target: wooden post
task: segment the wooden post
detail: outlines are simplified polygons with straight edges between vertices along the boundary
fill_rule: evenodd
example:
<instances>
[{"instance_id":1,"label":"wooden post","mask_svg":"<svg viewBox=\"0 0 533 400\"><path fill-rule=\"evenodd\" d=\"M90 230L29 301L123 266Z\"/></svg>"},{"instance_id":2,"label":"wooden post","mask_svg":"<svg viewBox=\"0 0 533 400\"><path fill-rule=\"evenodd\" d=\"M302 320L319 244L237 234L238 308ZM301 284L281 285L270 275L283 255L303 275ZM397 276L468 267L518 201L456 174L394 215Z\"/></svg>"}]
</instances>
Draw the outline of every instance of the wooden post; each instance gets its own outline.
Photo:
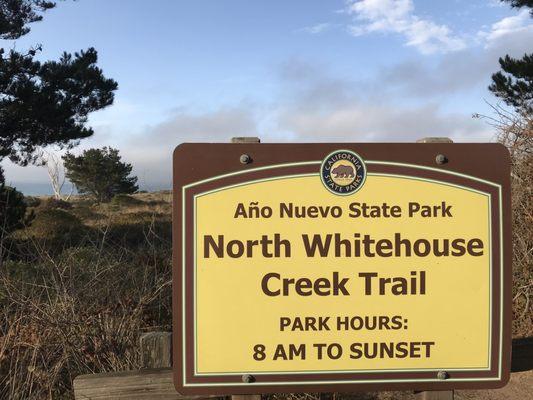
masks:
<instances>
[{"instance_id":1,"label":"wooden post","mask_svg":"<svg viewBox=\"0 0 533 400\"><path fill-rule=\"evenodd\" d=\"M454 391L452 390L450 391L427 391L415 392L416 400L454 400ZM427 137L417 140L417 143L453 143L452 139L445 137Z\"/></svg>"},{"instance_id":2,"label":"wooden post","mask_svg":"<svg viewBox=\"0 0 533 400\"><path fill-rule=\"evenodd\" d=\"M235 144L246 143L260 143L260 139L257 137L234 137L232 138L231 139L231 143L237 143ZM233 400L261 400L261 395L232 395L231 398Z\"/></svg>"},{"instance_id":3,"label":"wooden post","mask_svg":"<svg viewBox=\"0 0 533 400\"><path fill-rule=\"evenodd\" d=\"M257 137L235 137L231 138L231 143L260 143L260 139Z\"/></svg>"},{"instance_id":4,"label":"wooden post","mask_svg":"<svg viewBox=\"0 0 533 400\"><path fill-rule=\"evenodd\" d=\"M431 391L415 392L416 399L419 400L454 400L454 392L453 390L451 391Z\"/></svg>"},{"instance_id":5,"label":"wooden post","mask_svg":"<svg viewBox=\"0 0 533 400\"><path fill-rule=\"evenodd\" d=\"M141 358L141 365L143 369L156 368L164 368L172 366L172 350L171 352L172 334L169 332L152 332L143 334L140 338Z\"/></svg>"},{"instance_id":6,"label":"wooden post","mask_svg":"<svg viewBox=\"0 0 533 400\"><path fill-rule=\"evenodd\" d=\"M232 395L231 398L233 400L261 400L261 395Z\"/></svg>"},{"instance_id":7,"label":"wooden post","mask_svg":"<svg viewBox=\"0 0 533 400\"><path fill-rule=\"evenodd\" d=\"M451 138L443 137L426 137L424 138L419 139L415 142L420 143L453 143L453 140L449 139Z\"/></svg>"}]
</instances>

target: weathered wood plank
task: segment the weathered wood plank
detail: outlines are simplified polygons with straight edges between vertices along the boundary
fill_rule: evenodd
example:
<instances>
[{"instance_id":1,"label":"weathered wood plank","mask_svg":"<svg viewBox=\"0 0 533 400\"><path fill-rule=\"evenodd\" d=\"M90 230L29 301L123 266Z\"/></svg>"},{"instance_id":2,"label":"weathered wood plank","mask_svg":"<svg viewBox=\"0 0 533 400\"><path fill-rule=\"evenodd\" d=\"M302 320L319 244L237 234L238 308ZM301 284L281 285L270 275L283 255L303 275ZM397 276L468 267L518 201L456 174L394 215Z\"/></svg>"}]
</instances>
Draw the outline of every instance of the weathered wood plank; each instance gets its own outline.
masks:
<instances>
[{"instance_id":1,"label":"weathered wood plank","mask_svg":"<svg viewBox=\"0 0 533 400\"><path fill-rule=\"evenodd\" d=\"M73 383L75 396L76 400L105 400L118 399L147 400L151 399L158 400L204 399L218 396L182 396L176 393L173 383L172 371L171 368L161 368L157 369L150 369L112 373L106 373L82 375L75 378Z\"/></svg>"},{"instance_id":2,"label":"weathered wood plank","mask_svg":"<svg viewBox=\"0 0 533 400\"><path fill-rule=\"evenodd\" d=\"M231 138L231 143L260 143L260 139L257 137L235 137Z\"/></svg>"},{"instance_id":3,"label":"weathered wood plank","mask_svg":"<svg viewBox=\"0 0 533 400\"><path fill-rule=\"evenodd\" d=\"M261 395L232 395L231 398L233 400L261 400Z\"/></svg>"},{"instance_id":4,"label":"weathered wood plank","mask_svg":"<svg viewBox=\"0 0 533 400\"><path fill-rule=\"evenodd\" d=\"M172 351L171 353L172 335L170 332L152 332L141 335L140 339L141 357L141 364L142 368L164 368L172 366Z\"/></svg>"},{"instance_id":5,"label":"weathered wood plank","mask_svg":"<svg viewBox=\"0 0 533 400\"><path fill-rule=\"evenodd\" d=\"M517 372L533 370L533 337L526 337L528 338L513 339L512 346L511 372Z\"/></svg>"},{"instance_id":6,"label":"weathered wood plank","mask_svg":"<svg viewBox=\"0 0 533 400\"><path fill-rule=\"evenodd\" d=\"M454 391L425 391L421 392L417 392L415 396L417 400L454 400Z\"/></svg>"},{"instance_id":7,"label":"weathered wood plank","mask_svg":"<svg viewBox=\"0 0 533 400\"><path fill-rule=\"evenodd\" d=\"M454 143L452 142L454 141L447 137L426 137L417 140L417 143Z\"/></svg>"}]
</instances>

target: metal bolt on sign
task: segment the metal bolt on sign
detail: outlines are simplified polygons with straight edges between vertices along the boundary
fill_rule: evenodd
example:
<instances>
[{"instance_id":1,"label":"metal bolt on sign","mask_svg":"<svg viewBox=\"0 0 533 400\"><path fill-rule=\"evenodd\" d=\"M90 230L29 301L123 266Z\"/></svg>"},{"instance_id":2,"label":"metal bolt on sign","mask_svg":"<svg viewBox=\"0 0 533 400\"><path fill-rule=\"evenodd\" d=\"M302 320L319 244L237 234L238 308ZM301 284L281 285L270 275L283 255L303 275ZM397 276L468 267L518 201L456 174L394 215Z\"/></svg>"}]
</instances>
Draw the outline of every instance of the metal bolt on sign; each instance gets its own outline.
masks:
<instances>
[{"instance_id":1,"label":"metal bolt on sign","mask_svg":"<svg viewBox=\"0 0 533 400\"><path fill-rule=\"evenodd\" d=\"M242 381L245 383L252 383L256 380L255 379L252 375L248 374L244 374L242 377Z\"/></svg>"},{"instance_id":2,"label":"metal bolt on sign","mask_svg":"<svg viewBox=\"0 0 533 400\"><path fill-rule=\"evenodd\" d=\"M251 162L252 161L251 157L247 154L242 154L240 157L240 162L243 164L247 164Z\"/></svg>"},{"instance_id":3,"label":"metal bolt on sign","mask_svg":"<svg viewBox=\"0 0 533 400\"><path fill-rule=\"evenodd\" d=\"M442 154L438 154L435 159L435 160L437 164L442 165L448 162L448 160L446 156Z\"/></svg>"},{"instance_id":4,"label":"metal bolt on sign","mask_svg":"<svg viewBox=\"0 0 533 400\"><path fill-rule=\"evenodd\" d=\"M437 374L437 378L440 380L445 380L449 378L449 376L447 372L445 371L439 371Z\"/></svg>"}]
</instances>

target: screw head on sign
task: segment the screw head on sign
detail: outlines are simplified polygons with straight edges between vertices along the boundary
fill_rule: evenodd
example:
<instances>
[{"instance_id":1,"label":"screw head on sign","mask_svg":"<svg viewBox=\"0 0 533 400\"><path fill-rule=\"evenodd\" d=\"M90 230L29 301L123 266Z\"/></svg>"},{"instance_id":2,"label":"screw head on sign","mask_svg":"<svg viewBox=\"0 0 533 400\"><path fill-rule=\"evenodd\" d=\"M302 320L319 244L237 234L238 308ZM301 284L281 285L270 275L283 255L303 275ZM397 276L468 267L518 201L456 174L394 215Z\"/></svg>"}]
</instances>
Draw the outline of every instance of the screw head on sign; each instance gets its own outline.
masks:
<instances>
[{"instance_id":1,"label":"screw head on sign","mask_svg":"<svg viewBox=\"0 0 533 400\"><path fill-rule=\"evenodd\" d=\"M251 162L251 157L247 154L242 154L240 157L240 162L243 164L247 164Z\"/></svg>"},{"instance_id":2,"label":"screw head on sign","mask_svg":"<svg viewBox=\"0 0 533 400\"><path fill-rule=\"evenodd\" d=\"M439 371L437 374L437 378L440 380L445 380L449 378L449 376L447 372L445 371Z\"/></svg>"},{"instance_id":3,"label":"screw head on sign","mask_svg":"<svg viewBox=\"0 0 533 400\"><path fill-rule=\"evenodd\" d=\"M244 374L242 377L242 381L245 383L252 383L256 380L255 379L252 375L248 374Z\"/></svg>"},{"instance_id":4,"label":"screw head on sign","mask_svg":"<svg viewBox=\"0 0 533 400\"><path fill-rule=\"evenodd\" d=\"M437 164L441 165L447 163L448 161L448 160L446 156L442 154L438 154L435 159Z\"/></svg>"}]
</instances>

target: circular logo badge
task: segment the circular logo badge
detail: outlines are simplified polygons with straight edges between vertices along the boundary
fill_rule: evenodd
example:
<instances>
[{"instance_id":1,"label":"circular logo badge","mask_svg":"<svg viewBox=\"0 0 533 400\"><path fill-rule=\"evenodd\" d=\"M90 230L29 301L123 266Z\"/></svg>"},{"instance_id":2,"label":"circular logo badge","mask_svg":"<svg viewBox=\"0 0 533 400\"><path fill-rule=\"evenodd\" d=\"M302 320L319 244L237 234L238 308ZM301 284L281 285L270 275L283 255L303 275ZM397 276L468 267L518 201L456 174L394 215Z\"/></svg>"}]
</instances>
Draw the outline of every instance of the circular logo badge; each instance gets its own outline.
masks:
<instances>
[{"instance_id":1,"label":"circular logo badge","mask_svg":"<svg viewBox=\"0 0 533 400\"><path fill-rule=\"evenodd\" d=\"M346 150L338 150L329 154L322 162L320 172L322 181L325 187L331 192L338 195L349 195L358 191L364 184L366 177L366 167L361 157L352 151Z\"/></svg>"}]
</instances>

